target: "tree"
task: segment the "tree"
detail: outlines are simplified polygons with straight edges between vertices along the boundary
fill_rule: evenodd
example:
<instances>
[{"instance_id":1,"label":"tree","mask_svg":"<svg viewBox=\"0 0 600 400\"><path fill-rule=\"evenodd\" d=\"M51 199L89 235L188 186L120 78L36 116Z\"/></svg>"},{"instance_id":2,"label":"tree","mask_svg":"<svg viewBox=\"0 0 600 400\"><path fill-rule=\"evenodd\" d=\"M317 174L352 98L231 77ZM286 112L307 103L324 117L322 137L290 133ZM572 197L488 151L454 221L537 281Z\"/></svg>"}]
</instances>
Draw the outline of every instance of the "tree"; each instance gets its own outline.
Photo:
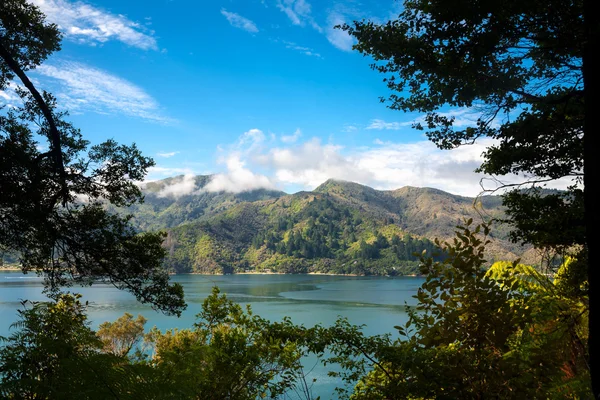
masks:
<instances>
[{"instance_id":1,"label":"tree","mask_svg":"<svg viewBox=\"0 0 600 400\"><path fill-rule=\"evenodd\" d=\"M317 334L333 355L328 361L339 363L343 370L340 375L348 382L356 384L351 399L478 399L491 397L501 399L524 398L589 398L591 392L589 370L586 362L587 310L579 295L568 290L561 283L571 266L568 262L562 266L556 279L552 280L527 265L500 261L489 267L484 257L489 229L486 225L473 228L468 220L464 227L458 227L454 241L439 245L447 256L444 260L436 262L431 258L421 257L420 272L427 277L415 296L418 304L409 310L409 320L405 325L396 327L404 338L392 341L389 336L367 337L356 327L340 320L334 327L325 329Z\"/></svg>"},{"instance_id":2,"label":"tree","mask_svg":"<svg viewBox=\"0 0 600 400\"><path fill-rule=\"evenodd\" d=\"M143 199L140 189L132 181L142 180L153 161L142 155L135 145L125 146L110 140L90 147L79 131L66 120L67 112L58 112L56 99L48 93L38 91L26 75L27 71L39 65L53 52L59 50L61 37L56 25L47 23L43 14L34 6L23 0L6 0L0 6L0 90L5 90L13 79L18 78L23 86L13 84L24 104L16 109L0 109L0 226L0 250L18 252L23 272L34 271L44 274L48 293L56 294L63 287L74 283L91 284L98 280L105 280L134 294L137 299L165 312L179 314L185 306L182 287L178 284L171 284L162 263L165 251L162 247L164 236L160 233L139 233L134 230L127 217L108 213L103 206L107 201L118 206L128 206ZM45 152L38 150L37 137L47 140L49 150Z\"/></svg>"},{"instance_id":3,"label":"tree","mask_svg":"<svg viewBox=\"0 0 600 400\"><path fill-rule=\"evenodd\" d=\"M211 295L206 298L193 329L169 330L164 333L155 328L147 335L147 341L154 346L154 354L149 363L155 371L157 381L170 387L170 391L163 393L161 398L184 399L236 399L279 398L293 390L311 399L310 387L306 383L300 357L307 354L306 341L312 338L305 328L294 326L288 318L280 323L272 323L252 314L250 307L244 311L241 306L228 299L215 286Z\"/></svg>"},{"instance_id":4,"label":"tree","mask_svg":"<svg viewBox=\"0 0 600 400\"><path fill-rule=\"evenodd\" d=\"M144 366L130 365L126 358L102 352L102 342L89 327L86 314L86 306L80 302L78 296L60 295L55 302L37 302L19 311L20 319L12 326L17 330L8 338L0 338L7 344L0 349L0 397L7 399L104 399L112 398L123 399L153 398L153 387L148 385L144 376L149 373Z\"/></svg>"},{"instance_id":5,"label":"tree","mask_svg":"<svg viewBox=\"0 0 600 400\"><path fill-rule=\"evenodd\" d=\"M105 322L100 325L97 334L102 342L104 351L122 357L126 357L142 340L144 336L144 328L147 321L142 315L138 314L137 319L133 320L133 314L126 313L114 322Z\"/></svg>"},{"instance_id":6,"label":"tree","mask_svg":"<svg viewBox=\"0 0 600 400\"><path fill-rule=\"evenodd\" d=\"M386 75L385 81L392 92L387 103L391 109L425 112L424 123L416 123L414 128L426 130L429 138L440 148L449 149L487 137L497 140L484 154L484 162L477 170L497 177L512 173L535 177L527 182L534 185L533 190L514 190L505 196L509 222L514 224L513 239L574 256L588 274L572 274L589 280L589 301L590 321L597 319L600 312L600 295L592 289L600 286L600 269L592 267L600 258L597 248L590 242L600 221L593 204L592 189L598 178L598 165L590 139L594 124L591 108L598 89L598 61L594 54L598 49L600 22L591 0L512 0L508 1L486 0L407 0L397 20L379 24L368 21L360 21L340 27L359 41L353 48L375 59L372 68ZM590 323L589 354L595 395L600 397L600 332ZM482 110L473 126L463 128L454 126L455 118L443 109L449 106ZM561 178L572 180L568 191L547 193L534 187Z\"/></svg>"}]
</instances>

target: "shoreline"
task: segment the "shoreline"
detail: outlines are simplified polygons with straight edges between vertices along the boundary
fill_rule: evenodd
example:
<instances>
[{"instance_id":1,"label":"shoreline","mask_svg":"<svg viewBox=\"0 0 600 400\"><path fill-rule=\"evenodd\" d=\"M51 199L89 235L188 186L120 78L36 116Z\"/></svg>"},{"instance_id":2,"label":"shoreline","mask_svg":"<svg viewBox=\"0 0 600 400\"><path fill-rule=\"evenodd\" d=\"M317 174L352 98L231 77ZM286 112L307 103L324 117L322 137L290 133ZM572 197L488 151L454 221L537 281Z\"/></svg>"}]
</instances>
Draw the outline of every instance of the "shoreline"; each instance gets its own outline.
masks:
<instances>
[{"instance_id":1,"label":"shoreline","mask_svg":"<svg viewBox=\"0 0 600 400\"><path fill-rule=\"evenodd\" d=\"M170 275L198 275L215 276L238 275L316 275L339 276L349 276L358 277L366 275L350 274L345 274L327 273L319 272L297 273L291 273L267 271L243 271L245 272L221 273L210 273L194 272L174 273L170 273Z\"/></svg>"},{"instance_id":2,"label":"shoreline","mask_svg":"<svg viewBox=\"0 0 600 400\"><path fill-rule=\"evenodd\" d=\"M327 276L357 277L391 277L386 275L370 275L348 274L342 274L327 272L318 272L296 273L290 273L267 271L246 271L242 272L237 272L226 274L206 273L196 272L174 273L169 273L169 275L199 275L214 276L237 275L304 275ZM21 271L21 268L17 266L0 266L0 271ZM398 275L394 277L417 277L420 275L414 274L407 275Z\"/></svg>"},{"instance_id":3,"label":"shoreline","mask_svg":"<svg viewBox=\"0 0 600 400\"><path fill-rule=\"evenodd\" d=\"M335 276L358 277L392 277L387 275L370 275L348 274L343 274L324 272L291 273L278 272L268 271L270 272L260 271L246 271L242 272L238 272L223 274L194 272L176 273L170 273L170 275L198 275L215 276L238 275L308 275ZM417 274L409 274L405 275L397 275L393 277L417 277L422 276Z\"/></svg>"},{"instance_id":4,"label":"shoreline","mask_svg":"<svg viewBox=\"0 0 600 400\"><path fill-rule=\"evenodd\" d=\"M0 271L21 271L21 268L18 266L0 266Z\"/></svg>"}]
</instances>

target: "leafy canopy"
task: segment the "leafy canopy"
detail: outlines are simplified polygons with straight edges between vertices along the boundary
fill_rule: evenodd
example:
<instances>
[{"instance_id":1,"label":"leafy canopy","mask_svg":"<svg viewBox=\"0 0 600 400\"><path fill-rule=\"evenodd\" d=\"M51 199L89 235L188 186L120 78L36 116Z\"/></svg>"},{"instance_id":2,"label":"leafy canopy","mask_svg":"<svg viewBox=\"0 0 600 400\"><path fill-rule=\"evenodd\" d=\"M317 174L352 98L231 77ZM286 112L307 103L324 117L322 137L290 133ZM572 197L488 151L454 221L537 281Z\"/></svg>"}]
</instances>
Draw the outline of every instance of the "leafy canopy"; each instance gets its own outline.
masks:
<instances>
[{"instance_id":1,"label":"leafy canopy","mask_svg":"<svg viewBox=\"0 0 600 400\"><path fill-rule=\"evenodd\" d=\"M134 365L126 358L104 351L102 341L89 326L86 313L86 305L79 301L79 296L61 295L53 302L35 302L19 311L19 320L11 327L16 330L9 338L2 338L4 345L0 350L0 397L8 399L80 399L97 400L113 398L126 399L153 398L152 386L148 379L150 370L141 365Z\"/></svg>"},{"instance_id":2,"label":"leafy canopy","mask_svg":"<svg viewBox=\"0 0 600 400\"><path fill-rule=\"evenodd\" d=\"M164 333L155 328L147 335L147 339L154 347L154 354L149 363L155 369L158 381L169 384L171 388L164 398L235 399L280 398L289 392L295 391L310 396L310 390L306 383L301 358L306 352L303 338L306 333L304 328L295 326L287 319L280 323L273 323L253 314L249 306L245 311L237 304L228 299L215 287L211 295L206 298L193 329L169 330Z\"/></svg>"},{"instance_id":3,"label":"leafy canopy","mask_svg":"<svg viewBox=\"0 0 600 400\"><path fill-rule=\"evenodd\" d=\"M531 0L511 1L489 0L408 0L397 19L380 24L369 21L359 21L341 27L359 41L353 48L374 59L373 68L385 75L384 81L392 92L387 100L390 108L405 111L417 111L426 113L424 120L413 125L418 129L426 130L427 136L441 149L450 149L483 138L494 139L483 155L484 160L478 171L494 176L518 174L527 182L542 183L562 178L571 181L570 191L547 194L536 190L512 192L507 200L509 220L515 227L514 239L529 242L541 247L568 246L583 244L583 192L581 188L583 173L584 92L583 71L583 51L587 38L583 22L583 0ZM478 119L468 126L455 124L455 116L447 110L448 106L478 114ZM543 227L545 235L535 235Z\"/></svg>"},{"instance_id":4,"label":"leafy canopy","mask_svg":"<svg viewBox=\"0 0 600 400\"><path fill-rule=\"evenodd\" d=\"M137 233L129 222L130 218L108 213L103 206L107 201L118 206L126 206L143 200L141 190L133 183L143 179L153 160L142 155L135 145L120 145L111 139L93 146L81 136L81 132L66 120L67 113L59 109L56 99L47 92L39 93L24 72L34 68L60 47L60 34L56 25L47 23L43 14L34 6L23 0L8 0L0 4L0 90L5 90L10 84L23 101L19 108L0 108L0 251L18 252L23 271L34 271L45 274L48 292L57 293L60 288L74 283L91 284L98 280L105 280L134 294L137 299L165 312L179 314L185 306L182 287L178 284L170 284L162 263L165 252L162 247L163 235L159 233ZM24 87L13 81L17 76ZM50 150L44 152L39 149L45 147Z\"/></svg>"},{"instance_id":5,"label":"leafy canopy","mask_svg":"<svg viewBox=\"0 0 600 400\"><path fill-rule=\"evenodd\" d=\"M329 346L335 355L332 359L345 368L341 375L349 382L357 382L351 399L475 399L489 396L502 399L523 398L589 398L591 394L589 367L586 360L587 355L588 315L584 297L564 289L558 277L553 281L531 267L515 263L497 262L488 269L483 255L489 231L487 226L472 227L468 224L458 228L453 242L441 245L448 257L443 261L434 262L431 258L422 257L421 272L427 278L416 294L417 305L409 310L409 320L405 325L396 327L404 338L392 341L387 337L365 337L354 327L342 322L332 329ZM569 263L561 267L563 277L568 276Z\"/></svg>"},{"instance_id":6,"label":"leafy canopy","mask_svg":"<svg viewBox=\"0 0 600 400\"><path fill-rule=\"evenodd\" d=\"M598 282L597 251L591 241L598 222L592 189L598 179L598 166L590 138L595 128L591 106L597 91L597 54L600 35L600 25L593 1L587 0L405 0L403 10L396 19L382 24L360 20L340 27L359 41L353 48L374 59L372 67L386 76L384 80L391 91L387 102L391 109L425 112L424 123L415 123L440 149L450 149L482 139L488 139L481 166L476 170L494 176L501 188L514 188L503 197L514 241L528 243L561 255L563 260L575 259L568 276L572 291L581 295L583 305L593 319L600 308L599 298L592 289ZM600 355L596 330L589 324L589 360L592 376L598 375ZM452 112L456 110L478 114L478 119L468 126L457 124ZM565 191L541 190L546 183L561 179L569 185ZM504 184L498 177L514 174L522 178L519 184ZM597 378L592 380L596 398L600 395Z\"/></svg>"}]
</instances>

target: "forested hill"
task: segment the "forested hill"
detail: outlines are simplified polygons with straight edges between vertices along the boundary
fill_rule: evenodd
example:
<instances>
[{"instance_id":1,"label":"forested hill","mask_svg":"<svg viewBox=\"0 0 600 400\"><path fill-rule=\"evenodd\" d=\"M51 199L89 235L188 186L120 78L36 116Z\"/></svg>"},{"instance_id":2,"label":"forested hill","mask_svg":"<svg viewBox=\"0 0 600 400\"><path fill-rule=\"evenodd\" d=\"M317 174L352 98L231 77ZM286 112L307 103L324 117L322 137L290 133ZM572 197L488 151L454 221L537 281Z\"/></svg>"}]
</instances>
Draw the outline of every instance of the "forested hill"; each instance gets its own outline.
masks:
<instances>
[{"instance_id":1,"label":"forested hill","mask_svg":"<svg viewBox=\"0 0 600 400\"><path fill-rule=\"evenodd\" d=\"M244 271L265 271L295 273L304 272L322 272L391 275L416 273L417 259L412 253L425 251L431 254L437 254L433 239L438 238L445 240L453 238L455 226L467 217L480 222L482 213L489 217L502 216L501 199L495 196L483 197L474 205L475 199L453 195L436 189L408 187L390 191L382 191L351 182L329 180L310 192L301 192L290 195L278 191L258 190L240 193L212 192L203 189L210 180L209 175L192 178L177 177L147 184L144 190L146 197L145 203L131 208L135 223L143 230L165 229L168 233L165 244L168 250L167 266L175 272L226 273ZM511 243L507 239L507 227L495 226L492 232L492 243L489 247L489 261L522 258L535 263L533 251ZM185 190L188 194L180 195Z\"/></svg>"}]
</instances>

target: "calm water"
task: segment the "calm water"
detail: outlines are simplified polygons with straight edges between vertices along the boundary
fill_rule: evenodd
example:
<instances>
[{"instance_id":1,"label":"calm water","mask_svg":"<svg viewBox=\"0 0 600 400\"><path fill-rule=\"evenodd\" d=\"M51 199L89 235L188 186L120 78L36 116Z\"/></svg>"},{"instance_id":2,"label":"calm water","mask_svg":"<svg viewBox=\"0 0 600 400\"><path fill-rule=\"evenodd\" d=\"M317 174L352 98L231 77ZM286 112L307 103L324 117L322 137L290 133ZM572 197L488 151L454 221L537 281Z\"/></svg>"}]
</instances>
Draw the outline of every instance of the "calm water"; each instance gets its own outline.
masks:
<instances>
[{"instance_id":1,"label":"calm water","mask_svg":"<svg viewBox=\"0 0 600 400\"><path fill-rule=\"evenodd\" d=\"M191 327L204 299L210 294L215 284L230 298L243 305L250 304L254 313L272 321L278 321L288 315L294 323L309 326L317 324L331 325L340 317L346 317L352 323L365 325L364 332L370 335L389 333L395 336L393 326L404 323L407 318L404 304L414 304L413 296L424 279L411 277L397 278L377 278L298 275L231 275L225 276L179 275L171 278L184 286L188 308L180 318L165 316L138 302L129 294L107 285L95 285L91 287L76 287L72 290L81 293L84 301L89 301L89 317L94 329L102 322L115 320L125 312L144 315L148 320L147 328L155 326L161 329ZM41 279L32 274L24 275L19 272L4 272L0 273L0 335L5 336L10 333L9 325L17 319L16 311L21 305L22 300L44 300ZM327 369L317 364L309 378L318 378L313 387L313 394L325 399L331 398L332 389L337 385L326 375ZM312 367L314 360L307 360L307 366Z\"/></svg>"}]
</instances>

